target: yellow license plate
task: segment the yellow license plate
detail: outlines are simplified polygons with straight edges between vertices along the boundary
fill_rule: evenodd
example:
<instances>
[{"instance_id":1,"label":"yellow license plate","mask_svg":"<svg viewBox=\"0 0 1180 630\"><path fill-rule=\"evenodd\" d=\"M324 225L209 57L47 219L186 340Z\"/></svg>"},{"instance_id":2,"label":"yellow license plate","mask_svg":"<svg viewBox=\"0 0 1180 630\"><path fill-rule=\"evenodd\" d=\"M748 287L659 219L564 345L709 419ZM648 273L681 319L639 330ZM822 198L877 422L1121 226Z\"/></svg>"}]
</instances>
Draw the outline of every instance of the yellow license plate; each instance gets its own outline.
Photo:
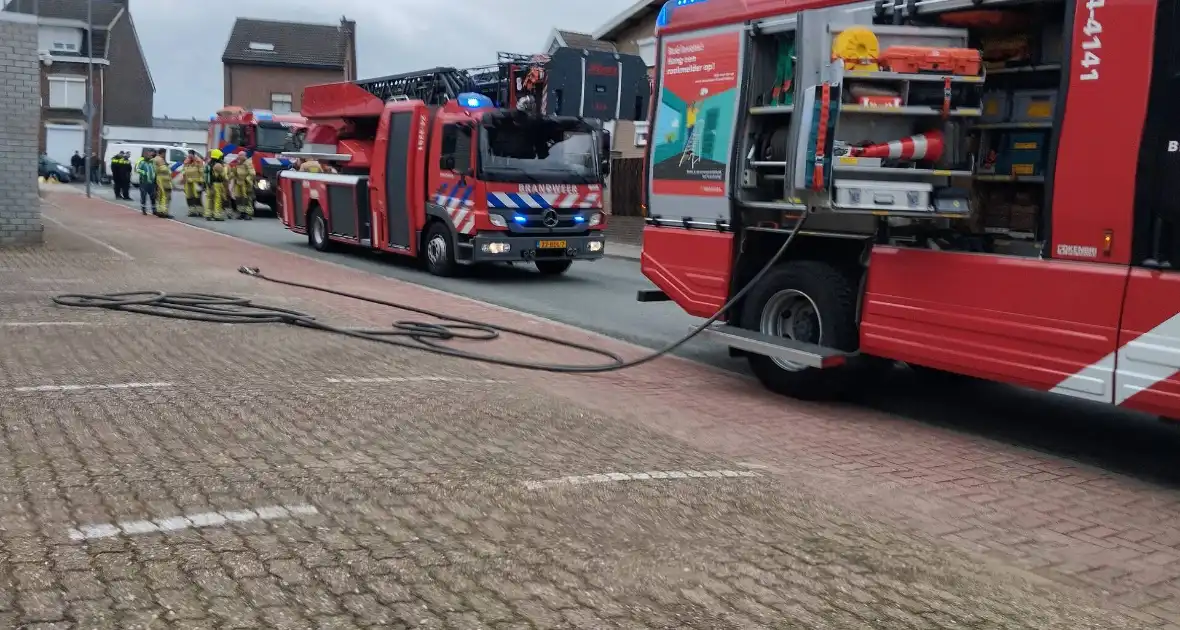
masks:
<instances>
[{"instance_id":1,"label":"yellow license plate","mask_svg":"<svg viewBox=\"0 0 1180 630\"><path fill-rule=\"evenodd\" d=\"M542 249L563 249L567 247L567 242L563 240L543 240L538 242L537 248Z\"/></svg>"}]
</instances>

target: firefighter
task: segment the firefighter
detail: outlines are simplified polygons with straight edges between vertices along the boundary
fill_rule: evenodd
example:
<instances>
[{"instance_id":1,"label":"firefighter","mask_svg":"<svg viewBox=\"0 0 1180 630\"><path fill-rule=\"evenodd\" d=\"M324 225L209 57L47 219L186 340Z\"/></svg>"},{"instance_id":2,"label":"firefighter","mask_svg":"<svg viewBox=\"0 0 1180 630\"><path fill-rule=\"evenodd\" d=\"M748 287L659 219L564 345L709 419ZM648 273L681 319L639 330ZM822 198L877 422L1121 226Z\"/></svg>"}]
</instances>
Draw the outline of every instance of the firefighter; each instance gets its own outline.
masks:
<instances>
[{"instance_id":1,"label":"firefighter","mask_svg":"<svg viewBox=\"0 0 1180 630\"><path fill-rule=\"evenodd\" d=\"M254 212L254 199L253 192L256 174L251 161L248 157L242 155L228 167L230 181L232 209L240 220L251 220Z\"/></svg>"},{"instance_id":2,"label":"firefighter","mask_svg":"<svg viewBox=\"0 0 1180 630\"><path fill-rule=\"evenodd\" d=\"M223 153L219 150L214 149L209 154L209 160L205 169L205 181L207 194L206 205L204 209L204 218L208 221L224 221L223 207L226 199L226 183L227 175L226 168L222 161Z\"/></svg>"},{"instance_id":3,"label":"firefighter","mask_svg":"<svg viewBox=\"0 0 1180 630\"><path fill-rule=\"evenodd\" d=\"M188 155L182 166L182 170L184 182L184 188L188 210L188 217L202 216L201 187L204 176L204 163L194 150L189 150Z\"/></svg>"},{"instance_id":4,"label":"firefighter","mask_svg":"<svg viewBox=\"0 0 1180 630\"><path fill-rule=\"evenodd\" d=\"M305 160L301 160L298 170L301 172L318 173L322 173L324 169L318 161L313 158L310 158Z\"/></svg>"},{"instance_id":5,"label":"firefighter","mask_svg":"<svg viewBox=\"0 0 1180 630\"><path fill-rule=\"evenodd\" d=\"M164 218L171 218L170 205L173 182L171 166L166 159L167 150L163 148L157 150L156 156L152 162L155 167L156 183L156 198L157 216Z\"/></svg>"}]
</instances>

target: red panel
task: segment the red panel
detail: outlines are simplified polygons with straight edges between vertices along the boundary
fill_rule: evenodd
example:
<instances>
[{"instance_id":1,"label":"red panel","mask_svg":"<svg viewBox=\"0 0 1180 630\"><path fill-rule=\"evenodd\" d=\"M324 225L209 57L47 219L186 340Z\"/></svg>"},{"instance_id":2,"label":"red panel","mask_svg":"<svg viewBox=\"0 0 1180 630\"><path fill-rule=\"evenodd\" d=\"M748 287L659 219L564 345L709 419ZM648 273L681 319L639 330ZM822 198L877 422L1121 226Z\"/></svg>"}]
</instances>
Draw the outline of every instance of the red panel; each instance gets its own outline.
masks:
<instances>
[{"instance_id":1,"label":"red panel","mask_svg":"<svg viewBox=\"0 0 1180 630\"><path fill-rule=\"evenodd\" d=\"M1135 268L1130 274L1122 323L1116 373L1116 401L1127 407L1180 420L1180 379L1176 376L1180 368L1180 291L1180 271L1161 272Z\"/></svg>"},{"instance_id":2,"label":"red panel","mask_svg":"<svg viewBox=\"0 0 1180 630\"><path fill-rule=\"evenodd\" d=\"M368 169L371 164L371 155L373 148L374 140L346 139L338 142L338 153L351 155L352 159L342 166L350 168L361 168Z\"/></svg>"},{"instance_id":3,"label":"red panel","mask_svg":"<svg viewBox=\"0 0 1180 630\"><path fill-rule=\"evenodd\" d=\"M1087 0L1077 0L1070 54L1068 101L1058 149L1052 203L1052 235L1054 257L1095 260L1125 264L1129 263L1135 179L1152 62L1155 0L1123 0L1089 8ZM1102 254L1104 230L1113 230L1113 250L1108 258Z\"/></svg>"},{"instance_id":4,"label":"red panel","mask_svg":"<svg viewBox=\"0 0 1180 630\"><path fill-rule=\"evenodd\" d=\"M305 88L302 96L301 115L307 119L373 117L379 117L384 109L385 103L374 95L351 82L340 82L328 84L310 86Z\"/></svg>"},{"instance_id":5,"label":"red panel","mask_svg":"<svg viewBox=\"0 0 1180 630\"><path fill-rule=\"evenodd\" d=\"M730 274L732 259L733 235L728 233L649 226L644 229L641 268L644 275L688 313L700 317L711 317L727 300L729 294Z\"/></svg>"},{"instance_id":6,"label":"red panel","mask_svg":"<svg viewBox=\"0 0 1180 630\"><path fill-rule=\"evenodd\" d=\"M887 247L873 248L862 314L861 349L866 353L981 377L1048 390L1115 350L1127 268L1105 265Z\"/></svg>"}]
</instances>

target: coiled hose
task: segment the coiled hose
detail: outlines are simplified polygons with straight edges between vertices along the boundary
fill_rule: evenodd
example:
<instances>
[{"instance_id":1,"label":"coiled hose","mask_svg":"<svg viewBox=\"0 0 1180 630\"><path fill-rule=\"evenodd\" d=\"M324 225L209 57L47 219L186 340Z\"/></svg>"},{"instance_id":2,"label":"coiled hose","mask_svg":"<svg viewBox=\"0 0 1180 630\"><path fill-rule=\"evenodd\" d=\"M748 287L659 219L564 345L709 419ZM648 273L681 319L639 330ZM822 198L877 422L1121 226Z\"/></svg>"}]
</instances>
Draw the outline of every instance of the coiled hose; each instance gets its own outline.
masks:
<instances>
[{"instance_id":1,"label":"coiled hose","mask_svg":"<svg viewBox=\"0 0 1180 630\"><path fill-rule=\"evenodd\" d=\"M255 303L245 298L211 294L144 291L103 294L63 294L53 298L54 303L68 307L116 310L184 320L233 324L282 323L450 357L521 369L559 373L600 373L620 370L641 365L673 352L712 324L750 291L783 256L799 232L805 220L805 215L797 223L780 248L754 277L711 317L678 340L656 351L629 361L610 351L530 331L444 314L410 305L268 276L256 268L241 266L239 272L268 282L315 291L379 305L436 319L441 323L432 323L407 320L396 321L390 328L359 328L335 326L318 320L312 315L289 309ZM446 345L449 340L493 341L503 334L510 334L604 357L609 362L589 365L540 363L478 353Z\"/></svg>"}]
</instances>

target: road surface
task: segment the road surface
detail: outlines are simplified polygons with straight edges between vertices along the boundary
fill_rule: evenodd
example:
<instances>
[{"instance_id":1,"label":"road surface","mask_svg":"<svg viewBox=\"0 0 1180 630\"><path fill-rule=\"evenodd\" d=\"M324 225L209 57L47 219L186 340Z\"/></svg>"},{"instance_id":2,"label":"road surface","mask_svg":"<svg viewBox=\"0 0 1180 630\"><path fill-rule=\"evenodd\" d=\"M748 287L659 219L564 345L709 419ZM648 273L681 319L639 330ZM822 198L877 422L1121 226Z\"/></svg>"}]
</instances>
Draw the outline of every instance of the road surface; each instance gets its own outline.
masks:
<instances>
[{"instance_id":1,"label":"road surface","mask_svg":"<svg viewBox=\"0 0 1180 630\"><path fill-rule=\"evenodd\" d=\"M855 404L927 424L957 430L972 436L1006 442L1156 481L1180 486L1180 467L1175 466L1175 453L1180 452L1180 429L1151 418L1095 404L986 382L932 383L917 379L900 369L861 395ZM198 218L187 218L183 200L174 197L173 213L177 220L279 249L426 286L570 324L650 348L659 348L673 342L703 320L686 315L672 303L640 303L634 300L637 290L654 286L641 275L637 261L610 258L574 266L566 276L555 278L540 277L528 266L495 268L481 272L477 278L438 278L397 257L360 252L320 253L309 247L305 237L287 231L277 220L265 215L251 221L208 222ZM675 354L749 376L745 360L730 358L726 349L694 339ZM269 274L283 278L283 269L264 269ZM109 188L95 194L110 200ZM245 260L226 262L233 265L252 264Z\"/></svg>"}]
</instances>

